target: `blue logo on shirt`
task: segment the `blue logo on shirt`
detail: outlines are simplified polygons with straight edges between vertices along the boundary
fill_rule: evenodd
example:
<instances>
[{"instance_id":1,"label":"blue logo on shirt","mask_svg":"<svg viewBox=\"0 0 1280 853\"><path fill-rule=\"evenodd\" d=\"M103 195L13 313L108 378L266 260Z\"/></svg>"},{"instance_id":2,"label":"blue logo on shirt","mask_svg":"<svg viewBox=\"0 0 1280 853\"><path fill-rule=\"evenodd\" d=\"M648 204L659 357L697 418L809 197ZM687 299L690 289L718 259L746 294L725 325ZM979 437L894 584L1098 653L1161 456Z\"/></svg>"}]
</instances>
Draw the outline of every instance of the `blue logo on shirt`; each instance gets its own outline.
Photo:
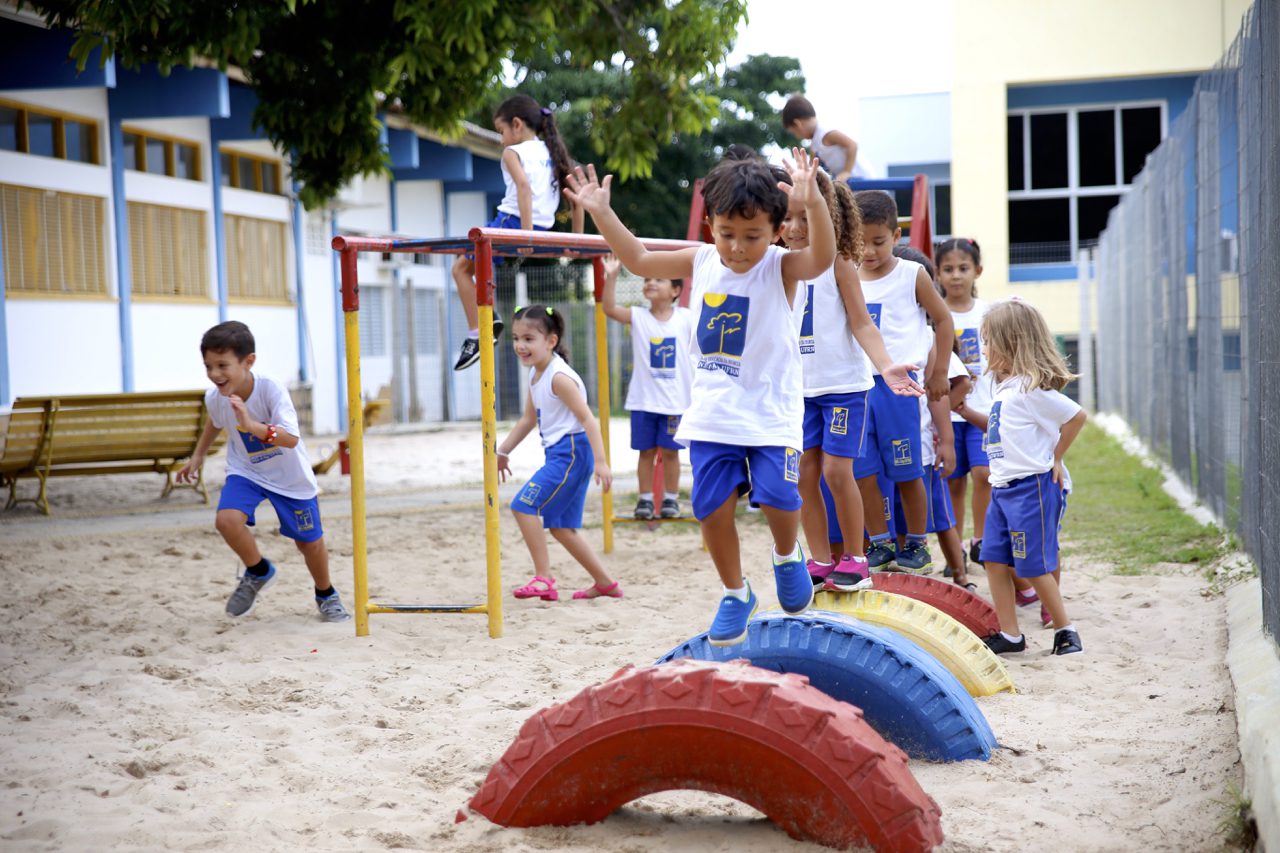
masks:
<instances>
[{"instance_id":1,"label":"blue logo on shirt","mask_svg":"<svg viewBox=\"0 0 1280 853\"><path fill-rule=\"evenodd\" d=\"M984 437L984 450L990 458L1004 458L999 429L1002 403L996 400L992 405L989 417L987 433Z\"/></svg>"},{"instance_id":2,"label":"blue logo on shirt","mask_svg":"<svg viewBox=\"0 0 1280 853\"><path fill-rule=\"evenodd\" d=\"M815 350L815 345L813 323L814 285L810 283L807 287L807 295L805 308L803 316L800 337L800 354L813 354Z\"/></svg>"},{"instance_id":3,"label":"blue logo on shirt","mask_svg":"<svg viewBox=\"0 0 1280 853\"><path fill-rule=\"evenodd\" d=\"M720 370L736 378L740 371L740 361L744 351L750 301L748 297L713 293L704 294L697 331L697 342L702 355L697 368L707 370Z\"/></svg>"},{"instance_id":4,"label":"blue logo on shirt","mask_svg":"<svg viewBox=\"0 0 1280 853\"><path fill-rule=\"evenodd\" d=\"M653 378L668 379L675 379L676 341L674 337L663 337L661 338L650 338L650 353L649 364Z\"/></svg>"},{"instance_id":5,"label":"blue logo on shirt","mask_svg":"<svg viewBox=\"0 0 1280 853\"><path fill-rule=\"evenodd\" d=\"M975 328L955 329L956 336L959 344L959 358L973 373L981 362L979 330Z\"/></svg>"},{"instance_id":6,"label":"blue logo on shirt","mask_svg":"<svg viewBox=\"0 0 1280 853\"><path fill-rule=\"evenodd\" d=\"M283 454L283 450L275 445L267 444L251 433L242 429L237 426L237 430L241 438L251 463L256 464Z\"/></svg>"},{"instance_id":7,"label":"blue logo on shirt","mask_svg":"<svg viewBox=\"0 0 1280 853\"><path fill-rule=\"evenodd\" d=\"M872 303L868 302L866 306L869 315L878 330L881 325L881 313L882 303Z\"/></svg>"}]
</instances>

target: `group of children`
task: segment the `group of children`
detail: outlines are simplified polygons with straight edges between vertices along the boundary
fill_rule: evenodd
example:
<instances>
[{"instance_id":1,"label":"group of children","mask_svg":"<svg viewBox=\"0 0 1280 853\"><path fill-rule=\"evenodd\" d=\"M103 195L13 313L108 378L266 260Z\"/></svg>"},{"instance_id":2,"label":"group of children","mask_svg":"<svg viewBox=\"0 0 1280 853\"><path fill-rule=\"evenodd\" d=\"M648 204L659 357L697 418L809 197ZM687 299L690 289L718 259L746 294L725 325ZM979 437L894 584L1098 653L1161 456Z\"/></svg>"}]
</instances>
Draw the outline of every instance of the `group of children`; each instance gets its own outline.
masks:
<instances>
[{"instance_id":1,"label":"group of children","mask_svg":"<svg viewBox=\"0 0 1280 853\"><path fill-rule=\"evenodd\" d=\"M1016 607L1039 600L1058 655L1083 650L1058 591L1058 528L1070 484L1062 459L1086 417L1060 390L1072 377L1038 311L1016 298L989 305L975 297L982 256L976 242L959 238L938 246L936 274L927 258L901 246L895 200L879 190L853 193L844 179L853 172L856 144L820 127L809 102L793 98L783 116L788 129L837 159L834 179L803 149L781 169L750 153L734 152L708 173L702 189L713 243L671 251L651 251L625 227L610 205L611 175L599 180L593 166L571 168L549 112L521 95L502 104L494 119L507 147L501 162L508 192L491 227L547 228L555 220L561 190L573 206L576 229L585 210L614 253L606 262L605 313L632 329L634 371L627 396L633 446L640 454L637 518L678 516L679 449L687 446L693 471L692 506L723 589L708 635L713 645L742 643L759 600L743 569L734 511L742 494L763 511L774 542L770 561L779 605L792 615L810 608L816 589L854 590L876 571L930 572L927 533L937 533L952 581L969 588L962 531L968 478L973 480L971 558L985 565L1002 631L986 641L998 654L1025 650ZM212 389L205 435L179 480L192 479L219 428L236 428L216 526L247 568L226 609L243 616L276 575L248 532L258 503L269 499L314 576L319 613L330 622L349 618L329 580L314 479L306 464L287 391L253 373L253 338L241 323L224 323L207 333L201 345ZM559 598L543 532L548 529L593 579L574 599L624 596L580 531L587 489L593 478L606 491L612 482L598 423L588 407L585 385L563 356L564 319L551 305L517 308L510 337L521 364L531 369L525 412L496 450L504 481L510 452L537 426L546 460L510 503L536 574L514 596L554 601ZM619 307L614 284L622 266L643 278L647 307ZM474 310L474 261L462 256L453 268L464 305ZM471 328L457 368L478 359L478 330ZM661 457L666 497L657 508L649 485ZM687 280L692 311L675 304ZM807 559L798 541L802 527L810 552Z\"/></svg>"}]
</instances>

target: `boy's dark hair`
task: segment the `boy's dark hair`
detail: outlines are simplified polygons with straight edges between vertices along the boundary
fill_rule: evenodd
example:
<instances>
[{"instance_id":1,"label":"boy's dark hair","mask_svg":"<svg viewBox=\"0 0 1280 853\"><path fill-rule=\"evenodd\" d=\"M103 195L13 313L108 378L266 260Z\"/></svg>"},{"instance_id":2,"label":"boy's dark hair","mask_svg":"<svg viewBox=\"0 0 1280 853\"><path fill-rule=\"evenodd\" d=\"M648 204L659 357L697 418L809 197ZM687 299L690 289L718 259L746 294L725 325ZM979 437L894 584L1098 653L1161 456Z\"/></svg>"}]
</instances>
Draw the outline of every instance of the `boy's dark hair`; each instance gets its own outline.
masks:
<instances>
[{"instance_id":1,"label":"boy's dark hair","mask_svg":"<svg viewBox=\"0 0 1280 853\"><path fill-rule=\"evenodd\" d=\"M735 216L749 219L761 213L767 214L774 229L778 228L784 219L788 205L788 197L777 187L777 179L767 163L758 158L741 160L725 159L715 166L703 181L703 197L708 216Z\"/></svg>"},{"instance_id":2,"label":"boy's dark hair","mask_svg":"<svg viewBox=\"0 0 1280 853\"><path fill-rule=\"evenodd\" d=\"M200 347L202 356L211 351L215 352L232 351L240 361L256 352L255 340L247 325L238 321L228 321L210 328L202 337Z\"/></svg>"},{"instance_id":3,"label":"boy's dark hair","mask_svg":"<svg viewBox=\"0 0 1280 853\"><path fill-rule=\"evenodd\" d=\"M789 98L784 106L781 116L784 128L789 128L799 120L816 117L816 110L808 99L798 94Z\"/></svg>"},{"instance_id":4,"label":"boy's dark hair","mask_svg":"<svg viewBox=\"0 0 1280 853\"><path fill-rule=\"evenodd\" d=\"M556 354L567 359L567 351L565 347L565 322L563 316L551 306L543 304L536 304L525 307L518 307L513 316L512 326L518 321L527 321L535 324L548 336L554 334L557 338L557 343L553 349Z\"/></svg>"},{"instance_id":5,"label":"boy's dark hair","mask_svg":"<svg viewBox=\"0 0 1280 853\"><path fill-rule=\"evenodd\" d=\"M501 103L494 112L494 120L500 119L509 123L515 118L519 118L546 144L552 160L553 168L558 186L562 188L567 186L566 179L573 169L573 161L558 131L553 111L548 108L541 107L537 101L528 95L519 94L508 98Z\"/></svg>"},{"instance_id":6,"label":"boy's dark hair","mask_svg":"<svg viewBox=\"0 0 1280 853\"><path fill-rule=\"evenodd\" d=\"M893 255L901 259L912 261L921 265L929 276L931 280L936 279L936 270L932 261L921 251L911 246L903 245L898 245L892 251Z\"/></svg>"},{"instance_id":7,"label":"boy's dark hair","mask_svg":"<svg viewBox=\"0 0 1280 853\"><path fill-rule=\"evenodd\" d=\"M855 193L855 200L860 210L863 225L885 225L892 231L898 228L898 211L896 202L891 194L881 190L863 190Z\"/></svg>"}]
</instances>

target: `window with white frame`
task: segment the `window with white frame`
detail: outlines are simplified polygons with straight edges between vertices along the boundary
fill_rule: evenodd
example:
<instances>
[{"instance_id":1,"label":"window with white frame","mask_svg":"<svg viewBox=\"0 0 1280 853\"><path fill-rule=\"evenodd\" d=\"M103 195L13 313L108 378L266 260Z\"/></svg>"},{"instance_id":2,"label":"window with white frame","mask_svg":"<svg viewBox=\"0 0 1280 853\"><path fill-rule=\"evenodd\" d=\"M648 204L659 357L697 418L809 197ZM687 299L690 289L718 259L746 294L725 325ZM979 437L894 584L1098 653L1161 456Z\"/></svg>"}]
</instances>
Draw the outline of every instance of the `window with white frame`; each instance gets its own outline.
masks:
<instances>
[{"instance_id":1,"label":"window with white frame","mask_svg":"<svg viewBox=\"0 0 1280 853\"><path fill-rule=\"evenodd\" d=\"M1073 263L1080 248L1093 245L1106 225L1108 215L1142 167L1148 154L1160 144L1167 132L1167 108L1163 100L1105 105L1010 110L1008 114L1008 205L1010 264Z\"/></svg>"}]
</instances>

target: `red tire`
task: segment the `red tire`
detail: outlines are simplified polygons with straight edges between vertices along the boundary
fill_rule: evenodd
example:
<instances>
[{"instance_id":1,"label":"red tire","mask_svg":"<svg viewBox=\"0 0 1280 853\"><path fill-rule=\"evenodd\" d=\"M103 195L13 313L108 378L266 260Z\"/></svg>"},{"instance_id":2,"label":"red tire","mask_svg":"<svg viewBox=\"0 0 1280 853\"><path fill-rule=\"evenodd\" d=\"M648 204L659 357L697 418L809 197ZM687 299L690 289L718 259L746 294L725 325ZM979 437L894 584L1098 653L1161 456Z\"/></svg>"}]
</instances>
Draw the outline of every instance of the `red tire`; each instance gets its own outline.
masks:
<instances>
[{"instance_id":1,"label":"red tire","mask_svg":"<svg viewBox=\"0 0 1280 853\"><path fill-rule=\"evenodd\" d=\"M724 664L686 659L659 666L629 667L561 704L541 710L529 719L468 805L498 825L519 827L596 823L633 799L665 790L696 789L732 797L758 809L792 837L834 847L869 846L878 851L926 851L943 842L939 807L920 787L908 768L905 754L867 726L857 708L830 698L800 676L771 673L737 661Z\"/></svg>"},{"instance_id":2,"label":"red tire","mask_svg":"<svg viewBox=\"0 0 1280 853\"><path fill-rule=\"evenodd\" d=\"M928 604L940 610L958 621L980 638L985 638L999 632L999 622L993 606L984 598L954 583L927 576L895 572L881 572L872 574L872 585L874 589L902 595Z\"/></svg>"}]
</instances>

